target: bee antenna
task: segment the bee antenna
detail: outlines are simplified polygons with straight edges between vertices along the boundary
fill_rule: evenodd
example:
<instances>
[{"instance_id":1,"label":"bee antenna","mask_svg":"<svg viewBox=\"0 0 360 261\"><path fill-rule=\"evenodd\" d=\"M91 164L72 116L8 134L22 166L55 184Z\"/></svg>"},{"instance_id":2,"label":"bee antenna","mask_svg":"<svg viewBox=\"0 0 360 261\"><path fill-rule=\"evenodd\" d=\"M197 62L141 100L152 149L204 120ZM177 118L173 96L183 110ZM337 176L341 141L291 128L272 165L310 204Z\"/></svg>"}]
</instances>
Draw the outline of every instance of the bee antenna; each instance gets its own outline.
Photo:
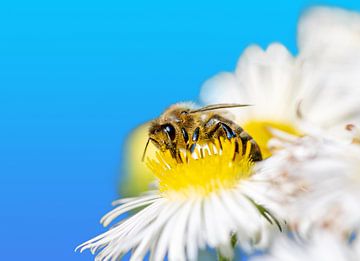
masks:
<instances>
[{"instance_id":1,"label":"bee antenna","mask_svg":"<svg viewBox=\"0 0 360 261\"><path fill-rule=\"evenodd\" d=\"M246 107L251 106L253 105L247 104L215 104L213 105L209 105L198 109L192 110L188 113L195 113L208 111L220 109L233 108Z\"/></svg>"},{"instance_id":2,"label":"bee antenna","mask_svg":"<svg viewBox=\"0 0 360 261\"><path fill-rule=\"evenodd\" d=\"M143 162L145 157L146 153L150 140L150 139L149 137L145 146L141 161Z\"/></svg>"}]
</instances>

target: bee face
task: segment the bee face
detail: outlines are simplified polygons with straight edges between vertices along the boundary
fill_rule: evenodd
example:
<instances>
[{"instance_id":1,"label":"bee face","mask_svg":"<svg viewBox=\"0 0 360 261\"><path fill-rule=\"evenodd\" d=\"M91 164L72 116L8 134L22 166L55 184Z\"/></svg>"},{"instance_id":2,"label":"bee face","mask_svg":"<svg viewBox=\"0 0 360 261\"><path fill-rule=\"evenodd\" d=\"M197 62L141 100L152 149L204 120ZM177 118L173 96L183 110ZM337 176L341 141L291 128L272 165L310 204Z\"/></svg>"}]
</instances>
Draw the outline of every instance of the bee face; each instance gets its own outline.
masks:
<instances>
[{"instance_id":1,"label":"bee face","mask_svg":"<svg viewBox=\"0 0 360 261\"><path fill-rule=\"evenodd\" d=\"M169 123L164 123L166 124L153 124L150 129L149 132L149 138L155 146L163 151L167 149L171 149L172 148L176 138L176 129L173 124Z\"/></svg>"}]
</instances>

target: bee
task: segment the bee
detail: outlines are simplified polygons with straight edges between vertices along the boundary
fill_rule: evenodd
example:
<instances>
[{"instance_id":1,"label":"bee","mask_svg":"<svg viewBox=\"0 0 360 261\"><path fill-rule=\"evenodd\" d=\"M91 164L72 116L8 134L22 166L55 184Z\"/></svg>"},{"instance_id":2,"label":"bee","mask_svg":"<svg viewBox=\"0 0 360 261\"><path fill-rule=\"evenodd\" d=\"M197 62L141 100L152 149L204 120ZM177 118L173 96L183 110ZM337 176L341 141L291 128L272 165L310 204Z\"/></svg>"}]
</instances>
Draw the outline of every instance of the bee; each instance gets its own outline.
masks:
<instances>
[{"instance_id":1,"label":"bee","mask_svg":"<svg viewBox=\"0 0 360 261\"><path fill-rule=\"evenodd\" d=\"M242 147L242 152L245 153L247 144L250 144L250 156L254 162L262 160L260 148L253 138L241 127L227 117L215 112L216 110L249 106L241 104L220 104L210 105L200 108L195 108L191 103L179 103L171 106L158 118L152 121L148 133L148 140L145 147L142 160L144 160L147 148L150 141L160 150L164 151L168 150L171 154L171 156L181 163L180 150L188 150L192 153L195 149L197 144L208 144L217 139L220 141L220 138L231 139L236 139L237 149L239 153L239 143Z\"/></svg>"}]
</instances>

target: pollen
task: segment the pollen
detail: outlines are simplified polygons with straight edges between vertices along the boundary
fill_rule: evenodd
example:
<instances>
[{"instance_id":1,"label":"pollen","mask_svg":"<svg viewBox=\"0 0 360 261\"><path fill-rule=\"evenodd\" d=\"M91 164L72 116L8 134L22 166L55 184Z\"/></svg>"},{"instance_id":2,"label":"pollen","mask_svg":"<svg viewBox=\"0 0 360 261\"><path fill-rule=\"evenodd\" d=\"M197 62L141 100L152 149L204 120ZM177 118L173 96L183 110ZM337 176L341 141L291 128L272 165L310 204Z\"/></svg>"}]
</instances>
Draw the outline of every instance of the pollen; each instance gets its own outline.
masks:
<instances>
[{"instance_id":1,"label":"pollen","mask_svg":"<svg viewBox=\"0 0 360 261\"><path fill-rule=\"evenodd\" d=\"M263 159L267 158L271 156L271 152L267 146L269 141L273 136L271 132L271 128L279 130L297 136L301 136L300 131L295 128L291 123L277 121L259 120L250 120L243 125L244 130L250 134L256 141L259 146L262 153Z\"/></svg>"},{"instance_id":2,"label":"pollen","mask_svg":"<svg viewBox=\"0 0 360 261\"><path fill-rule=\"evenodd\" d=\"M165 196L177 196L179 195L187 197L194 195L205 196L217 191L236 187L240 180L250 178L254 164L251 160L250 154L250 143L242 152L242 145L237 143L237 139L226 140L228 139L221 139L209 144L198 145L193 153L187 150L180 151L181 159L180 163L175 159L171 155L168 151L163 152L158 151L153 159L147 159L147 165L159 181L159 188L161 193Z\"/></svg>"}]
</instances>

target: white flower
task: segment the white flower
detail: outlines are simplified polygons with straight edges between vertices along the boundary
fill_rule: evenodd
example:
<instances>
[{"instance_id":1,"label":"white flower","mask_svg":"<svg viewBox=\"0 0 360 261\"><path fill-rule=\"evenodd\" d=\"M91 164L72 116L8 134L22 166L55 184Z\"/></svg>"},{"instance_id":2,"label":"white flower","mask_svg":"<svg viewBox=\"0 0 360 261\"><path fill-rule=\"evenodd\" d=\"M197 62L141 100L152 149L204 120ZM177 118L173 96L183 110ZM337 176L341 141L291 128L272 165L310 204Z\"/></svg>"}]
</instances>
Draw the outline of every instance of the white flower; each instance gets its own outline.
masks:
<instances>
[{"instance_id":1,"label":"white flower","mask_svg":"<svg viewBox=\"0 0 360 261\"><path fill-rule=\"evenodd\" d=\"M101 222L106 226L122 214L140 208L144 209L117 224L108 231L79 246L80 250L89 249L94 253L98 251L97 260L116 260L128 252L132 251L131 260L142 260L149 251L151 260L163 260L166 255L169 260L196 260L198 251L207 247L219 249L223 256L231 257L232 253L231 238L236 237L237 243L245 250L250 251L254 248L263 248L269 243L270 233L278 231L281 225L276 213L282 209L281 202L276 200L283 200L282 196L278 194L274 177L260 171L253 175L254 164L250 160L248 149L243 157L241 153L235 153L235 141L224 141L220 143L216 141L214 146L197 147L196 157L188 152L182 154L183 163L179 163L171 157L169 153L158 152L156 159L148 159L148 165L158 180L160 189L139 197L119 200L114 204L120 205L102 218Z\"/></svg>"},{"instance_id":2,"label":"white flower","mask_svg":"<svg viewBox=\"0 0 360 261\"><path fill-rule=\"evenodd\" d=\"M316 7L310 9L305 13L300 21L298 31L298 42L301 58L308 60L316 60L319 62L325 62L332 66L350 66L346 69L356 69L349 65L359 64L360 36L360 18L359 13L337 8ZM349 71L355 78L354 70ZM339 72L342 73L348 73L345 69Z\"/></svg>"},{"instance_id":3,"label":"white flower","mask_svg":"<svg viewBox=\"0 0 360 261\"><path fill-rule=\"evenodd\" d=\"M360 123L360 73L360 14L333 8L315 8L307 12L300 21L298 31L299 53L298 57L293 57L285 47L279 44L272 44L265 51L257 46L252 46L246 49L240 58L234 73L221 73L205 83L202 90L201 97L204 103L239 103L250 104L254 106L238 110L236 120L260 145L265 156L272 154L267 149L267 143L272 136L270 129L275 128L297 135L308 134L308 125L317 126L321 130L326 130L328 136L341 137L347 132L343 132L346 124L355 124Z\"/></svg>"},{"instance_id":4,"label":"white flower","mask_svg":"<svg viewBox=\"0 0 360 261\"><path fill-rule=\"evenodd\" d=\"M344 241L325 231L318 231L308 242L298 242L285 236L279 237L271 248L269 253L264 256L261 256L250 259L250 261L324 261L356 261L360 259L359 253L354 249L354 245L349 242Z\"/></svg>"},{"instance_id":5,"label":"white flower","mask_svg":"<svg viewBox=\"0 0 360 261\"><path fill-rule=\"evenodd\" d=\"M287 208L288 215L287 220L292 228L304 238L311 237L314 230L321 228L332 232L340 237L349 236L353 233L359 233L360 223L360 145L356 143L352 144L341 143L337 141L308 137L300 138L288 143L283 143L283 148L277 152L270 158L272 162L276 162L270 170L276 173L286 173L287 178L284 182L283 186L293 186L298 187L302 186L303 192L297 194L294 201ZM264 162L265 165L271 162Z\"/></svg>"}]
</instances>

